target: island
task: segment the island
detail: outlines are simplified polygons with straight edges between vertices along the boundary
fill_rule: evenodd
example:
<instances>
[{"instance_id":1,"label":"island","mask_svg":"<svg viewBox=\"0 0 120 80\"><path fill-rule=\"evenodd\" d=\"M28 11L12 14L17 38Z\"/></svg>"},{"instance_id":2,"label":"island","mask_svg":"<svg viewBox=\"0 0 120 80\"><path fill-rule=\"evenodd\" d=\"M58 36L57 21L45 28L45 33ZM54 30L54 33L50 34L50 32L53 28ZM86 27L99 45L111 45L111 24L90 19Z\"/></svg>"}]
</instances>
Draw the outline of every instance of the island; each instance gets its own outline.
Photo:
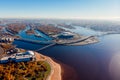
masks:
<instances>
[{"instance_id":1,"label":"island","mask_svg":"<svg viewBox=\"0 0 120 80\"><path fill-rule=\"evenodd\" d=\"M26 25L22 23L10 23L12 24L7 24L6 26L6 30L11 33L14 34L18 34L19 32L20 31L24 29L25 29Z\"/></svg>"},{"instance_id":2,"label":"island","mask_svg":"<svg viewBox=\"0 0 120 80\"><path fill-rule=\"evenodd\" d=\"M38 31L40 31L45 34L51 37L52 37L53 41L52 39L53 43L55 43L59 45L73 45L71 46L75 45L73 46L78 45L83 45L95 43L99 42L99 41L96 36L86 36L80 35L76 33L72 32L66 30L53 25L45 24L43 25L42 25L35 27Z\"/></svg>"},{"instance_id":3,"label":"island","mask_svg":"<svg viewBox=\"0 0 120 80\"><path fill-rule=\"evenodd\" d=\"M25 32L29 35L35 34L34 30L32 29L30 29Z\"/></svg>"}]
</instances>

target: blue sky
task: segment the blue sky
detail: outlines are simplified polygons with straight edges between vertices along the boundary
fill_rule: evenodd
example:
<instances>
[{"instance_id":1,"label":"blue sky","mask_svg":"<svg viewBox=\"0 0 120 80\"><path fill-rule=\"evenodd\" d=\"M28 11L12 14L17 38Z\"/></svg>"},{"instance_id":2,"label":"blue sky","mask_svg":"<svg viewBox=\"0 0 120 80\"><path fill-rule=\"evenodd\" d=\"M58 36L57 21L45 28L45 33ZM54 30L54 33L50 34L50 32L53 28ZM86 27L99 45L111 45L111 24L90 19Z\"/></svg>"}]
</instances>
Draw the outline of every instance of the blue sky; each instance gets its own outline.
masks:
<instances>
[{"instance_id":1,"label":"blue sky","mask_svg":"<svg viewBox=\"0 0 120 80\"><path fill-rule=\"evenodd\" d=\"M66 18L71 18L82 19L80 18L100 19L119 18L120 18L120 0L0 0L0 18Z\"/></svg>"}]
</instances>

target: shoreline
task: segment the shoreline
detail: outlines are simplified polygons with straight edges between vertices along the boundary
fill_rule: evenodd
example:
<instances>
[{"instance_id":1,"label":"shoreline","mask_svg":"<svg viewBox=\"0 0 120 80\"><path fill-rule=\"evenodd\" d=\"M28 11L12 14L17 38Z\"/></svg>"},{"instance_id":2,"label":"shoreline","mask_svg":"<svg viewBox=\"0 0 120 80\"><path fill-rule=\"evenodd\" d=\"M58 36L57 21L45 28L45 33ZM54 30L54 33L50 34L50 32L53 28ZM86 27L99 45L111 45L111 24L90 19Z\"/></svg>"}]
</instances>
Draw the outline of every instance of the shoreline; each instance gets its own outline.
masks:
<instances>
[{"instance_id":1,"label":"shoreline","mask_svg":"<svg viewBox=\"0 0 120 80\"><path fill-rule=\"evenodd\" d=\"M41 54L37 52L35 52L35 53L37 60L42 60L46 61L50 64L51 68L51 71L49 75L46 80L77 80L78 78L78 76L75 70L71 67L59 61L49 57Z\"/></svg>"},{"instance_id":2,"label":"shoreline","mask_svg":"<svg viewBox=\"0 0 120 80\"><path fill-rule=\"evenodd\" d=\"M47 61L50 65L51 67L51 71L49 75L46 80L62 80L61 71L62 73L61 65L53 61L52 58L51 58L47 56L42 55L42 54L35 52L37 62L39 60Z\"/></svg>"},{"instance_id":3,"label":"shoreline","mask_svg":"<svg viewBox=\"0 0 120 80\"><path fill-rule=\"evenodd\" d=\"M52 58L53 60L54 61L62 66L61 67L62 73L61 71L62 80L78 80L78 75L74 68L68 65L61 62L57 60Z\"/></svg>"}]
</instances>

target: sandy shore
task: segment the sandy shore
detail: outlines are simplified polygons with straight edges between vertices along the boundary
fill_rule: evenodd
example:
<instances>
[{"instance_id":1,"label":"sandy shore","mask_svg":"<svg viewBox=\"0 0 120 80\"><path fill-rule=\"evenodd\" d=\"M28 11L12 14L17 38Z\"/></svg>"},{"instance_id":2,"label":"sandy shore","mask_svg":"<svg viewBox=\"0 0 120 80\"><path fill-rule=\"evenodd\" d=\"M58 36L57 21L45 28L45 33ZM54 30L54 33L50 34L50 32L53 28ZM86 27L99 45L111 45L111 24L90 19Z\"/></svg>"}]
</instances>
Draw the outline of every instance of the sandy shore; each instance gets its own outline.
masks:
<instances>
[{"instance_id":1,"label":"sandy shore","mask_svg":"<svg viewBox=\"0 0 120 80\"><path fill-rule=\"evenodd\" d=\"M62 73L61 71L62 80L79 80L78 77L77 72L74 70L75 69L61 62L54 59L53 60L61 65L61 67Z\"/></svg>"},{"instance_id":2,"label":"sandy shore","mask_svg":"<svg viewBox=\"0 0 120 80\"><path fill-rule=\"evenodd\" d=\"M65 64L64 64L59 61L53 59L49 57L43 55L39 53L35 52L36 58L37 60L41 60L46 61L50 64L51 68L51 72L47 79L48 80L79 80L77 78L77 74L74 69L70 67Z\"/></svg>"},{"instance_id":3,"label":"sandy shore","mask_svg":"<svg viewBox=\"0 0 120 80\"><path fill-rule=\"evenodd\" d=\"M50 74L47 79L48 80L62 80L61 72L62 74L62 72L60 64L59 64L55 62L49 57L43 55L36 52L35 51L36 59L37 60L41 60L46 61L50 64L51 68L51 70Z\"/></svg>"}]
</instances>

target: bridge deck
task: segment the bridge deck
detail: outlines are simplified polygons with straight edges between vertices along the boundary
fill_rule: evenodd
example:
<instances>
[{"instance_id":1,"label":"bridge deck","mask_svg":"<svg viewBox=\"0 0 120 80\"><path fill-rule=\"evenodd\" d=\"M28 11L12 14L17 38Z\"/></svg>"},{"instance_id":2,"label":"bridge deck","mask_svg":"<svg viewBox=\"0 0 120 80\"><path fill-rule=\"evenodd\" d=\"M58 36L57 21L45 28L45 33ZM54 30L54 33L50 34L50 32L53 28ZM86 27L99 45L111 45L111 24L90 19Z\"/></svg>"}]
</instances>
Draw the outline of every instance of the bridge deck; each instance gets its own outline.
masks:
<instances>
[{"instance_id":1,"label":"bridge deck","mask_svg":"<svg viewBox=\"0 0 120 80\"><path fill-rule=\"evenodd\" d=\"M50 44L46 46L36 50L34 51L39 51L47 48L53 46L57 44L55 43L51 44Z\"/></svg>"}]
</instances>

